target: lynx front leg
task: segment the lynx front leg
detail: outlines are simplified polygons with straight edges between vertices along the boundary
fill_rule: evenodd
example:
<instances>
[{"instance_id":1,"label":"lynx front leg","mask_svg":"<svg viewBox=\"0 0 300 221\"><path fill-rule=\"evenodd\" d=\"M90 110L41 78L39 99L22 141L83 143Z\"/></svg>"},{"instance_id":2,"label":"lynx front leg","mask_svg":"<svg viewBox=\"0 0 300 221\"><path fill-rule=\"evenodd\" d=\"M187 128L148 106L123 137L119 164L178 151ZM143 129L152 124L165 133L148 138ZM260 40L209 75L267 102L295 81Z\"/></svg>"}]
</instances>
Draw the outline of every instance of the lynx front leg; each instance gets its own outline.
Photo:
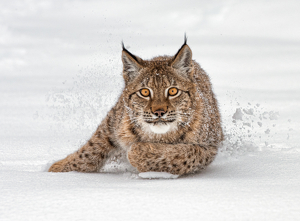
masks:
<instances>
[{"instance_id":1,"label":"lynx front leg","mask_svg":"<svg viewBox=\"0 0 300 221\"><path fill-rule=\"evenodd\" d=\"M197 171L203 169L212 162L215 157L217 153L217 147L211 146L202 145L186 144L178 144L172 145L173 144L152 143L136 143L131 146L130 152L129 150L128 154L128 158L131 164L135 167L141 172L155 171L156 172L168 172L174 174L180 175Z\"/></svg>"},{"instance_id":2,"label":"lynx front leg","mask_svg":"<svg viewBox=\"0 0 300 221\"><path fill-rule=\"evenodd\" d=\"M110 139L106 134L102 132L97 130L90 140L81 148L78 151L55 163L50 167L49 172L67 172L71 171L88 172L94 172L98 170L102 166L106 159L109 153L115 148L112 143Z\"/></svg>"}]
</instances>

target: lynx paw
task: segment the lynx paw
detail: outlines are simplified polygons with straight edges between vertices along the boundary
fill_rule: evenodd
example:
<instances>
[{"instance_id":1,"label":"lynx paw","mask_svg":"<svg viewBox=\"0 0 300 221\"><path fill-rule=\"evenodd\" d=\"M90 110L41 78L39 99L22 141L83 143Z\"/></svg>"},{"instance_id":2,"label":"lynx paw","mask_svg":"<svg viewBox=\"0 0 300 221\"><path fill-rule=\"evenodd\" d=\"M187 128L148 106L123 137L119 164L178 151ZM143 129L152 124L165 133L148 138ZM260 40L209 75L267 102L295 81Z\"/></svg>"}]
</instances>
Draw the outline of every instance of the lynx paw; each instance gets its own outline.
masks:
<instances>
[{"instance_id":1,"label":"lynx paw","mask_svg":"<svg viewBox=\"0 0 300 221\"><path fill-rule=\"evenodd\" d=\"M61 160L55 163L49 168L48 172L67 172L71 171L71 169L67 160L66 159L62 159L64 160Z\"/></svg>"},{"instance_id":2,"label":"lynx paw","mask_svg":"<svg viewBox=\"0 0 300 221\"><path fill-rule=\"evenodd\" d=\"M134 143L131 147L128 153L128 158L132 166L136 167L139 172L164 172L169 173L175 175L181 175L192 172L196 166L197 163L195 159L195 154L191 152L190 156L185 156L185 152L179 152L184 148L179 149L171 148L167 148L167 146L154 144L155 143Z\"/></svg>"},{"instance_id":3,"label":"lynx paw","mask_svg":"<svg viewBox=\"0 0 300 221\"><path fill-rule=\"evenodd\" d=\"M138 144L133 144L131 147L129 152L128 153L128 158L132 166L136 167L140 172L146 172L145 170L141 170L141 165L145 163L145 160L148 158L144 155L148 152L142 149L145 149L146 148Z\"/></svg>"},{"instance_id":4,"label":"lynx paw","mask_svg":"<svg viewBox=\"0 0 300 221\"><path fill-rule=\"evenodd\" d=\"M156 152L158 151L154 149L155 147L150 144L141 143L137 143L132 145L130 150L128 153L128 158L132 166L136 167L137 168L139 172L145 172L154 171L159 172L166 171L166 167L162 165L161 164L161 159L159 159L161 155Z\"/></svg>"}]
</instances>

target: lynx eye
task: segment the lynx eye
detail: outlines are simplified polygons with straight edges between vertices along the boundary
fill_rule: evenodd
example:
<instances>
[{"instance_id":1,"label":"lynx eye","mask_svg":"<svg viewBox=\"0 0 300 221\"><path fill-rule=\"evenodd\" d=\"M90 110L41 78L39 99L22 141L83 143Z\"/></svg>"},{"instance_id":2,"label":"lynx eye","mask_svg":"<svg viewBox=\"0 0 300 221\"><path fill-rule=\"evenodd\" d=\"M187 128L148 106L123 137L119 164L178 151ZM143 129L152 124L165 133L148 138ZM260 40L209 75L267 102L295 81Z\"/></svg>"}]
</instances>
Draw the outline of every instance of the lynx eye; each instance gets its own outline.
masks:
<instances>
[{"instance_id":1,"label":"lynx eye","mask_svg":"<svg viewBox=\"0 0 300 221\"><path fill-rule=\"evenodd\" d=\"M147 97L151 94L150 93L149 89L144 89L146 88L140 90L140 94L145 97Z\"/></svg>"},{"instance_id":2,"label":"lynx eye","mask_svg":"<svg viewBox=\"0 0 300 221\"><path fill-rule=\"evenodd\" d=\"M171 96L175 96L178 92L178 89L176 88L171 88L168 90L168 94Z\"/></svg>"}]
</instances>

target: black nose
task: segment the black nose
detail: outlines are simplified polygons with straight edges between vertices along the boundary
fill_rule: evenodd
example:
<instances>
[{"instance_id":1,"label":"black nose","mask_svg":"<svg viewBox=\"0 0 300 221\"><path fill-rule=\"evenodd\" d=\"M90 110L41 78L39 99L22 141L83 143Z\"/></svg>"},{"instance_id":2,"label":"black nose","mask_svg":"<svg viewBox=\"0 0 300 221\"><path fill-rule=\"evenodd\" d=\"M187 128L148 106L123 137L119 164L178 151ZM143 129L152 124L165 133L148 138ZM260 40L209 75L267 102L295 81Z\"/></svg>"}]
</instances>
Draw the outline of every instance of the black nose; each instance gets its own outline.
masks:
<instances>
[{"instance_id":1,"label":"black nose","mask_svg":"<svg viewBox=\"0 0 300 221\"><path fill-rule=\"evenodd\" d=\"M154 113L156 116L161 117L166 113L163 109L159 109L160 110L156 110Z\"/></svg>"}]
</instances>

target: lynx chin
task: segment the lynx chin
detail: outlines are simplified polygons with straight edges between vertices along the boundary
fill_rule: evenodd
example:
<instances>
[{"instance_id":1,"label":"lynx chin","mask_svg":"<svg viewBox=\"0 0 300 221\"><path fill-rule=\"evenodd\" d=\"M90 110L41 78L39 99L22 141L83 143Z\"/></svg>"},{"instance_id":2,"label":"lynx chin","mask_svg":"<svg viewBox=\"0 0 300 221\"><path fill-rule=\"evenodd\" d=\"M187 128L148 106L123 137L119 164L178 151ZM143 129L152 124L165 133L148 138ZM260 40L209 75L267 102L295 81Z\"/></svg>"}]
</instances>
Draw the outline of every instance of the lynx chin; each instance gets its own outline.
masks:
<instances>
[{"instance_id":1,"label":"lynx chin","mask_svg":"<svg viewBox=\"0 0 300 221\"><path fill-rule=\"evenodd\" d=\"M99 171L109 157L113 156L120 150L126 153L128 162L140 172L166 172L177 175L191 173L202 170L213 161L223 138L220 115L209 77L196 61L192 60L192 52L186 41L174 56L159 56L149 60L144 60L128 51L124 46L122 51L123 73L125 84L123 91L114 107L110 110L88 142L77 151L69 155L65 158L55 163L50 167L49 172L66 172L70 171L89 172Z\"/></svg>"}]
</instances>

